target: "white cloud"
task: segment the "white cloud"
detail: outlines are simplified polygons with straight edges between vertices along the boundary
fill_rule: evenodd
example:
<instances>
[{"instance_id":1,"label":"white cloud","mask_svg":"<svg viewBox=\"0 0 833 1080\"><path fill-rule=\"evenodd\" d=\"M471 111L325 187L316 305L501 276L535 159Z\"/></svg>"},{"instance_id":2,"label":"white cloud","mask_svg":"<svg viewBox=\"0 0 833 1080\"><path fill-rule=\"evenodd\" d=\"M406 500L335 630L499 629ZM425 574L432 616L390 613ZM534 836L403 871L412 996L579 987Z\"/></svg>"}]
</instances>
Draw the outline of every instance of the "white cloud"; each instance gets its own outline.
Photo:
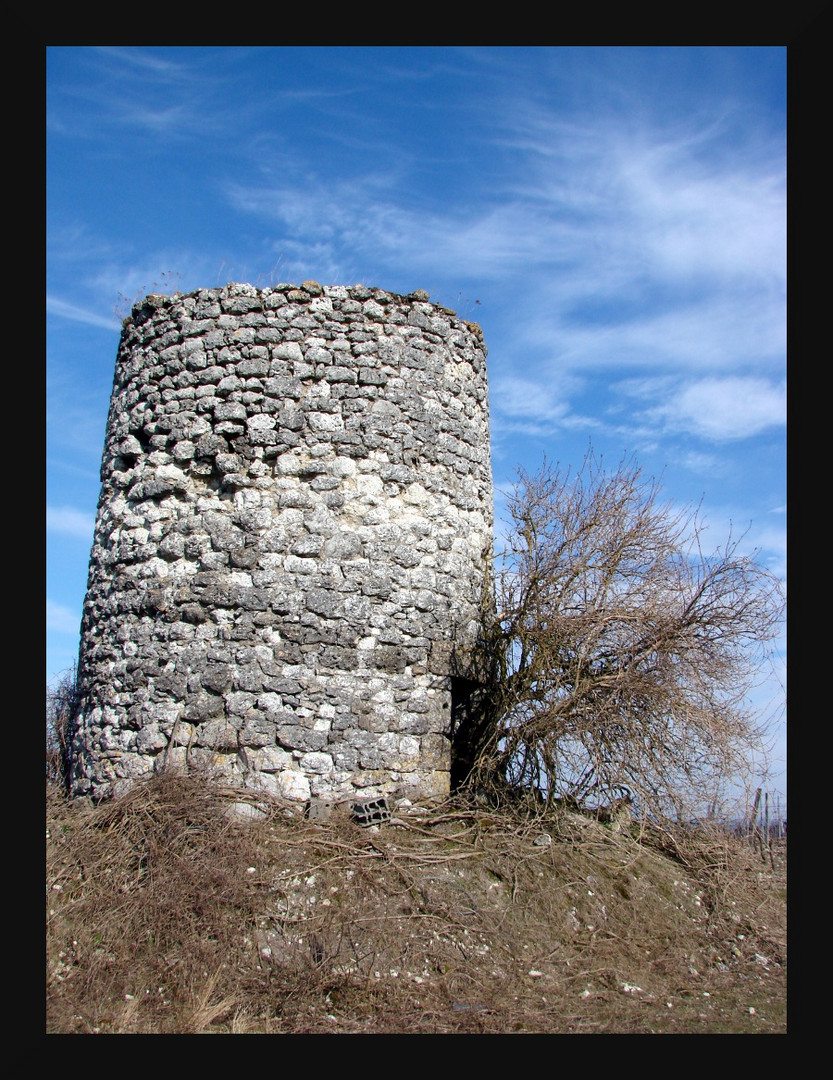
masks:
<instances>
[{"instance_id":1,"label":"white cloud","mask_svg":"<svg viewBox=\"0 0 833 1080\"><path fill-rule=\"evenodd\" d=\"M86 540L91 541L94 529L95 520L94 515L88 514L70 507L47 507L47 531L62 533Z\"/></svg>"},{"instance_id":2,"label":"white cloud","mask_svg":"<svg viewBox=\"0 0 833 1080\"><path fill-rule=\"evenodd\" d=\"M786 421L786 385L761 378L743 377L716 378L710 377L683 385L672 399L652 411L672 429L689 431L708 439L720 441L746 438L770 429L783 426Z\"/></svg>"},{"instance_id":3,"label":"white cloud","mask_svg":"<svg viewBox=\"0 0 833 1080\"><path fill-rule=\"evenodd\" d=\"M710 370L733 371L767 368L783 370L786 331L784 310L782 306L763 307L752 299L731 293L725 295L712 295L694 303L689 300L660 304L646 299L638 311L624 312L612 305L607 326L575 317L554 322L542 303L540 315L528 327L540 343L549 342L556 353L560 366L582 370L638 369L706 371Z\"/></svg>"},{"instance_id":4,"label":"white cloud","mask_svg":"<svg viewBox=\"0 0 833 1080\"><path fill-rule=\"evenodd\" d=\"M725 468L724 460L718 455L691 450L686 450L675 457L676 462L688 470L698 474L715 476L720 475Z\"/></svg>"},{"instance_id":5,"label":"white cloud","mask_svg":"<svg viewBox=\"0 0 833 1080\"><path fill-rule=\"evenodd\" d=\"M769 570L785 583L787 575L787 535L785 527L769 526L764 524L757 528L754 535L754 540L757 548L761 551L762 557Z\"/></svg>"},{"instance_id":6,"label":"white cloud","mask_svg":"<svg viewBox=\"0 0 833 1080\"><path fill-rule=\"evenodd\" d=\"M717 443L746 438L785 426L786 420L786 381L752 376L709 376L699 379L679 379L668 374L640 378L622 379L613 387L619 398L618 404L610 410L611 415L627 413L631 425L647 425L656 432L668 435L688 433ZM680 461L688 467L699 469L699 452Z\"/></svg>"},{"instance_id":7,"label":"white cloud","mask_svg":"<svg viewBox=\"0 0 833 1080\"><path fill-rule=\"evenodd\" d=\"M46 604L46 611L47 631L78 635L81 619L78 613L47 599Z\"/></svg>"},{"instance_id":8,"label":"white cloud","mask_svg":"<svg viewBox=\"0 0 833 1080\"><path fill-rule=\"evenodd\" d=\"M687 280L703 275L713 280L755 281L784 290L786 278L786 232L785 175L772 164L744 160L741 151L737 160L727 163L713 157L707 164L697 161L686 146L658 142L635 151L630 147L619 147L619 178L633 219L639 224L638 236L648 260L658 272Z\"/></svg>"},{"instance_id":9,"label":"white cloud","mask_svg":"<svg viewBox=\"0 0 833 1080\"><path fill-rule=\"evenodd\" d=\"M81 307L76 304L63 300L51 295L47 295L47 313L74 321L101 328L113 332L120 332L120 324L115 314L108 317Z\"/></svg>"},{"instance_id":10,"label":"white cloud","mask_svg":"<svg viewBox=\"0 0 833 1080\"><path fill-rule=\"evenodd\" d=\"M551 422L562 420L568 410L568 403L565 396L557 393L553 387L542 385L542 381L509 375L496 377L491 383L490 394L491 407L509 417Z\"/></svg>"},{"instance_id":11,"label":"white cloud","mask_svg":"<svg viewBox=\"0 0 833 1080\"><path fill-rule=\"evenodd\" d=\"M130 65L139 68L146 77L150 73L166 77L185 78L188 74L188 68L184 65L177 63L157 54L152 54L134 46L129 47L95 46L92 48L102 56L106 56L115 60L119 66Z\"/></svg>"},{"instance_id":12,"label":"white cloud","mask_svg":"<svg viewBox=\"0 0 833 1080\"><path fill-rule=\"evenodd\" d=\"M288 235L275 241L297 254L317 248L322 264L338 274L346 251L357 267L384 265L434 281L440 267L444 279L505 285L504 293L520 304L515 342L548 354L559 370L654 369L731 372L783 368L785 345L785 183L782 146L725 149L725 132L716 125L669 131L646 123L627 137L606 119L567 123L521 104L506 111L502 130L499 107L491 127L475 134L502 157L513 154L509 173L485 169L482 181L473 180L471 196L428 206L408 200L406 178L391 170L334 182L292 162L293 180L271 185L229 187L227 195L236 209L275 221Z\"/></svg>"}]
</instances>

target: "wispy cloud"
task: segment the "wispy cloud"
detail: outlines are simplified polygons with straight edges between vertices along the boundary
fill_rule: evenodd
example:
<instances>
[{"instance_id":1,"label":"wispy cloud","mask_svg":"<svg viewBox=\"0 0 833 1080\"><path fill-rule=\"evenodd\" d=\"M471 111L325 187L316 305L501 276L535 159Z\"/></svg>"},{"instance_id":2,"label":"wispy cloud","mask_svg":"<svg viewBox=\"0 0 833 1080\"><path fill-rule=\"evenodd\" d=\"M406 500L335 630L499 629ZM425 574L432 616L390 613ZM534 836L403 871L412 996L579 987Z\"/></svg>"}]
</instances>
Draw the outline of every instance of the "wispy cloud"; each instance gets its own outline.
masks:
<instances>
[{"instance_id":1,"label":"wispy cloud","mask_svg":"<svg viewBox=\"0 0 833 1080\"><path fill-rule=\"evenodd\" d=\"M522 435L538 440L551 438L561 432L597 432L605 425L596 417L583 415L571 406L570 396L581 388L581 380L567 375L549 382L544 378L537 378L523 377L509 374L499 375L490 381L491 427L493 450L496 457L502 457L504 444L514 435Z\"/></svg>"},{"instance_id":2,"label":"wispy cloud","mask_svg":"<svg viewBox=\"0 0 833 1080\"><path fill-rule=\"evenodd\" d=\"M52 601L47 598L46 605L46 622L48 631L64 634L78 634L81 619L79 613Z\"/></svg>"},{"instance_id":3,"label":"wispy cloud","mask_svg":"<svg viewBox=\"0 0 833 1080\"><path fill-rule=\"evenodd\" d=\"M74 78L62 78L64 57L59 52L53 59L54 72L50 85L49 110L52 130L66 137L93 140L112 138L114 130L133 128L135 134L145 133L161 139L207 135L221 136L233 133L232 109L226 109L216 96L217 82L203 66L208 58L193 54L193 63L173 59L166 53L134 47L101 47L75 48L77 62L73 68ZM224 59L221 49L216 61L221 65Z\"/></svg>"},{"instance_id":4,"label":"wispy cloud","mask_svg":"<svg viewBox=\"0 0 833 1080\"><path fill-rule=\"evenodd\" d=\"M47 517L46 522L48 531L60 533L90 541L93 534L95 520L94 515L69 507L47 507Z\"/></svg>"},{"instance_id":5,"label":"wispy cloud","mask_svg":"<svg viewBox=\"0 0 833 1080\"><path fill-rule=\"evenodd\" d=\"M132 47L93 46L94 51L101 56L116 60L118 64L139 69L145 76L150 75L164 76L166 78L187 79L191 77L190 70L188 66L156 53L150 53L140 48Z\"/></svg>"},{"instance_id":6,"label":"wispy cloud","mask_svg":"<svg viewBox=\"0 0 833 1080\"><path fill-rule=\"evenodd\" d=\"M563 394L564 386L560 387L561 394L553 387L543 387L536 381L514 376L504 375L492 381L492 396L497 410L507 417L553 422L563 419L569 408L568 401Z\"/></svg>"},{"instance_id":7,"label":"wispy cloud","mask_svg":"<svg viewBox=\"0 0 833 1080\"><path fill-rule=\"evenodd\" d=\"M117 333L120 329L120 324L115 314L108 317L81 307L74 303L63 300L53 295L47 295L47 313L52 315Z\"/></svg>"},{"instance_id":8,"label":"wispy cloud","mask_svg":"<svg viewBox=\"0 0 833 1080\"><path fill-rule=\"evenodd\" d=\"M704 452L697 450L686 449L674 455L675 463L695 474L718 476L725 468L725 464L722 458L717 454Z\"/></svg>"},{"instance_id":9,"label":"wispy cloud","mask_svg":"<svg viewBox=\"0 0 833 1080\"><path fill-rule=\"evenodd\" d=\"M784 345L785 229L783 160L777 145L763 158L759 149L727 155L717 132L695 129L685 135L646 127L628 140L609 123L565 124L547 114L513 118L515 133L502 136L513 151L512 170L505 177L493 174L467 198L436 207L406 205L400 174L375 173L338 182L308 169L304 181L254 187L237 182L226 189L234 209L270 220L300 244L326 245L335 264L338 251L351 250L358 260L434 274L441 265L446 276L465 280L471 275L523 292L530 318L519 319L518 338L540 346L553 342L560 367L666 366L698 369L782 362ZM496 149L502 137L491 135Z\"/></svg>"},{"instance_id":10,"label":"wispy cloud","mask_svg":"<svg viewBox=\"0 0 833 1080\"><path fill-rule=\"evenodd\" d=\"M530 290L538 305L527 302L523 319L518 320L518 340L534 348L539 356L547 352L560 371L660 370L691 371L760 369L762 363L780 372L783 368L786 331L783 307L765 304L737 293L707 296L700 299L647 297L642 303L603 303L588 290L586 310L576 302L568 313L556 274L543 283L533 284Z\"/></svg>"},{"instance_id":11,"label":"wispy cloud","mask_svg":"<svg viewBox=\"0 0 833 1080\"><path fill-rule=\"evenodd\" d=\"M787 533L783 523L780 527L767 525L765 521L755 534L755 542L757 547L765 553L766 563L770 571L778 577L782 582L786 582L787 574Z\"/></svg>"},{"instance_id":12,"label":"wispy cloud","mask_svg":"<svg viewBox=\"0 0 833 1080\"><path fill-rule=\"evenodd\" d=\"M742 377L729 376L724 378L714 377L686 381L656 380L632 381L622 384L622 390L631 396L651 402L644 415L671 433L687 432L708 440L718 442L742 439L784 426L786 422L786 382L748 376Z\"/></svg>"}]
</instances>

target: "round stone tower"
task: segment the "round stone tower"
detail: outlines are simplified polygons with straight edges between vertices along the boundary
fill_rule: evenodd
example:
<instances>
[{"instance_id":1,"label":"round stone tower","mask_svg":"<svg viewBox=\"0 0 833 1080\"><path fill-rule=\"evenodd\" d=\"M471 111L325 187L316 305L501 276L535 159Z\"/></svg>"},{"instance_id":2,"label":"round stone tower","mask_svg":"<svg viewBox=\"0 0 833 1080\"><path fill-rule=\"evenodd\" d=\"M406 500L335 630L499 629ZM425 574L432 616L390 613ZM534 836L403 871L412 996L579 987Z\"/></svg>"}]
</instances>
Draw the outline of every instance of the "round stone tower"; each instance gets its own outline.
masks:
<instances>
[{"instance_id":1,"label":"round stone tower","mask_svg":"<svg viewBox=\"0 0 833 1080\"><path fill-rule=\"evenodd\" d=\"M71 735L71 792L99 798L118 793L151 771L195 768L234 784L296 801L443 795L449 790L453 703L471 689L492 546L493 511L485 350L480 329L417 291L406 297L362 286L326 287L310 282L264 289L238 284L173 296L150 295L135 306L122 332L108 422L79 660L79 703Z\"/></svg>"}]
</instances>

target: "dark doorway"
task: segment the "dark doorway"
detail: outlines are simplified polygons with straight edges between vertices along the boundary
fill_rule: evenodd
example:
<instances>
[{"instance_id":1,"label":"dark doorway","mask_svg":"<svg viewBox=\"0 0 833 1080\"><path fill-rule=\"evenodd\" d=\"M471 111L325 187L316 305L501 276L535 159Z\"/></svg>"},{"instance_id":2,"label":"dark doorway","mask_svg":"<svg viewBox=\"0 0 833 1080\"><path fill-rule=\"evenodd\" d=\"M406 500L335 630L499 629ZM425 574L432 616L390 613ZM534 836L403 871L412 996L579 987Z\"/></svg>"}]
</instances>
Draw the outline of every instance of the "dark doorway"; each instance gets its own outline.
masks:
<instances>
[{"instance_id":1,"label":"dark doorway","mask_svg":"<svg viewBox=\"0 0 833 1080\"><path fill-rule=\"evenodd\" d=\"M470 679L451 677L451 762L450 785L452 792L460 789L469 777L477 761L478 755L483 746L490 727L490 713L488 707L488 696L483 685Z\"/></svg>"}]
</instances>

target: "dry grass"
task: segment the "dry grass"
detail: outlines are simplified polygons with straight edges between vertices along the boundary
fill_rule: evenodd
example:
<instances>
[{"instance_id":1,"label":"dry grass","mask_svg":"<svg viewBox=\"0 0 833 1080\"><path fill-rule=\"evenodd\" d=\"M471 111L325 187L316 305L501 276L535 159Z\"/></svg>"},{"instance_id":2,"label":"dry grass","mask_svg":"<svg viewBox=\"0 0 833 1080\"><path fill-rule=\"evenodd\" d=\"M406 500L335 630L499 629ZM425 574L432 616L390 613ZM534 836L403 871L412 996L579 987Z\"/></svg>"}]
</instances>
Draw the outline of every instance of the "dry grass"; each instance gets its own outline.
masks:
<instances>
[{"instance_id":1,"label":"dry grass","mask_svg":"<svg viewBox=\"0 0 833 1080\"><path fill-rule=\"evenodd\" d=\"M246 824L228 815L234 794L192 780L160 778L107 805L70 804L52 789L47 792L47 1030L51 1033L469 1033L786 1032L786 889L784 868L723 835L634 835L570 813L535 817L449 805L371 831L344 820L313 824L274 806L267 818Z\"/></svg>"}]
</instances>

